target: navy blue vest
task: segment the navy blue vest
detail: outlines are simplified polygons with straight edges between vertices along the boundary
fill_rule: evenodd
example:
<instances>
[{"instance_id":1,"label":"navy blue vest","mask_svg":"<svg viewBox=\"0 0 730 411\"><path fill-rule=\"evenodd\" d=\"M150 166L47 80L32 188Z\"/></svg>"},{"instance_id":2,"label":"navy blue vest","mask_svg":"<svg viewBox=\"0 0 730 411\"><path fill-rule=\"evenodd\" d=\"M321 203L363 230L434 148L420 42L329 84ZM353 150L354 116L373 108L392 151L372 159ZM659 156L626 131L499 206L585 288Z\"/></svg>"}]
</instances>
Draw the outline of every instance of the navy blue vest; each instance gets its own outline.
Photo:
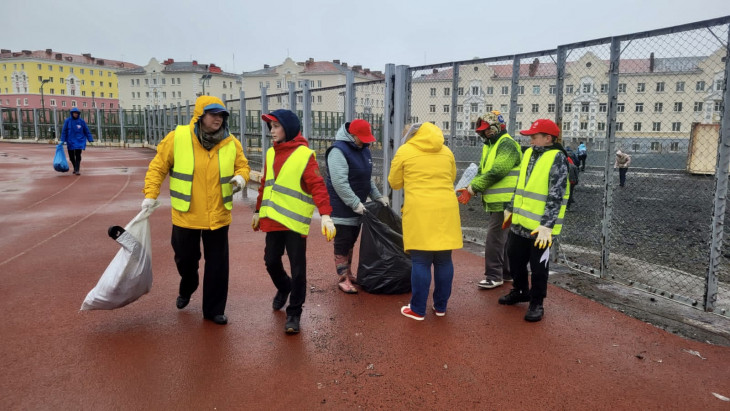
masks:
<instances>
[{"instance_id":1,"label":"navy blue vest","mask_svg":"<svg viewBox=\"0 0 730 411\"><path fill-rule=\"evenodd\" d=\"M363 204L371 190L372 162L371 153L367 145L360 149L355 143L338 140L326 152L326 159L333 147L335 147L341 150L345 157L349 167L348 176L348 181L351 188ZM326 179L326 184L330 199L330 203L333 209L332 216L342 218L355 217L359 217L359 214L355 213L350 206L344 204L334 189L330 176L328 171Z\"/></svg>"}]
</instances>

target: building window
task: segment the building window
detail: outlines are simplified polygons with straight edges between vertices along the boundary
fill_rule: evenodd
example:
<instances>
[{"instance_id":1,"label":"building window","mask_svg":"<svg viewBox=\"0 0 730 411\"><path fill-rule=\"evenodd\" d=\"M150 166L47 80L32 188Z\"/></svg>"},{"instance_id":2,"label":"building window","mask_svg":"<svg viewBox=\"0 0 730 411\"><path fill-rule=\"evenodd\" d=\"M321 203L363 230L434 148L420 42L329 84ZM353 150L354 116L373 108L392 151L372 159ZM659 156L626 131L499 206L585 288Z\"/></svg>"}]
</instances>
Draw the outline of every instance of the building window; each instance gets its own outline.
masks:
<instances>
[{"instance_id":1,"label":"building window","mask_svg":"<svg viewBox=\"0 0 730 411\"><path fill-rule=\"evenodd\" d=\"M616 125L615 130L618 131L623 131L623 122L616 122Z\"/></svg>"},{"instance_id":2,"label":"building window","mask_svg":"<svg viewBox=\"0 0 730 411\"><path fill-rule=\"evenodd\" d=\"M661 122L653 122L652 125L652 131L659 132L657 131L661 131Z\"/></svg>"},{"instance_id":3,"label":"building window","mask_svg":"<svg viewBox=\"0 0 730 411\"><path fill-rule=\"evenodd\" d=\"M571 123L569 122L564 122L563 125L563 131L570 131L571 129Z\"/></svg>"},{"instance_id":4,"label":"building window","mask_svg":"<svg viewBox=\"0 0 730 411\"><path fill-rule=\"evenodd\" d=\"M605 131L606 127L606 123L604 122L599 122L598 121L597 126L598 131Z\"/></svg>"},{"instance_id":5,"label":"building window","mask_svg":"<svg viewBox=\"0 0 730 411\"><path fill-rule=\"evenodd\" d=\"M637 92L640 93L644 93L645 91L645 83L642 82L637 84Z\"/></svg>"},{"instance_id":6,"label":"building window","mask_svg":"<svg viewBox=\"0 0 730 411\"><path fill-rule=\"evenodd\" d=\"M317 80L317 87L320 88L322 87L322 82L321 80Z\"/></svg>"},{"instance_id":7,"label":"building window","mask_svg":"<svg viewBox=\"0 0 730 411\"><path fill-rule=\"evenodd\" d=\"M486 104L485 107L485 111L489 112L493 111L493 105L491 104Z\"/></svg>"},{"instance_id":8,"label":"building window","mask_svg":"<svg viewBox=\"0 0 730 411\"><path fill-rule=\"evenodd\" d=\"M534 113L538 113L539 111L539 104L532 104L531 107L531 112Z\"/></svg>"},{"instance_id":9,"label":"building window","mask_svg":"<svg viewBox=\"0 0 730 411\"><path fill-rule=\"evenodd\" d=\"M654 106L654 112L659 113L661 113L663 110L663 103L659 102L656 102Z\"/></svg>"},{"instance_id":10,"label":"building window","mask_svg":"<svg viewBox=\"0 0 730 411\"><path fill-rule=\"evenodd\" d=\"M443 113L449 113L450 111L450 105L444 105L443 108Z\"/></svg>"},{"instance_id":11,"label":"building window","mask_svg":"<svg viewBox=\"0 0 730 411\"><path fill-rule=\"evenodd\" d=\"M556 110L556 104L552 103L551 103L549 104L548 105L548 113L554 113Z\"/></svg>"},{"instance_id":12,"label":"building window","mask_svg":"<svg viewBox=\"0 0 730 411\"><path fill-rule=\"evenodd\" d=\"M673 122L672 125L672 131L678 132L681 131L681 122Z\"/></svg>"},{"instance_id":13,"label":"building window","mask_svg":"<svg viewBox=\"0 0 730 411\"><path fill-rule=\"evenodd\" d=\"M714 110L715 112L719 112L721 107L721 101L715 101L714 106Z\"/></svg>"},{"instance_id":14,"label":"building window","mask_svg":"<svg viewBox=\"0 0 730 411\"><path fill-rule=\"evenodd\" d=\"M588 128L588 123L586 122L580 122L580 130L587 130Z\"/></svg>"},{"instance_id":15,"label":"building window","mask_svg":"<svg viewBox=\"0 0 730 411\"><path fill-rule=\"evenodd\" d=\"M599 112L607 112L607 103L599 103Z\"/></svg>"},{"instance_id":16,"label":"building window","mask_svg":"<svg viewBox=\"0 0 730 411\"><path fill-rule=\"evenodd\" d=\"M618 93L626 93L626 83L621 83L619 84L618 85Z\"/></svg>"},{"instance_id":17,"label":"building window","mask_svg":"<svg viewBox=\"0 0 730 411\"><path fill-rule=\"evenodd\" d=\"M679 142L671 142L670 144L669 151L674 152L678 152L679 150Z\"/></svg>"},{"instance_id":18,"label":"building window","mask_svg":"<svg viewBox=\"0 0 730 411\"><path fill-rule=\"evenodd\" d=\"M523 124L521 121L517 121L516 123L515 121L515 126L516 130L520 130L523 129L522 123Z\"/></svg>"},{"instance_id":19,"label":"building window","mask_svg":"<svg viewBox=\"0 0 730 411\"><path fill-rule=\"evenodd\" d=\"M606 83L604 83L600 85L600 90L601 94L606 94L608 93L608 89L609 85Z\"/></svg>"},{"instance_id":20,"label":"building window","mask_svg":"<svg viewBox=\"0 0 730 411\"><path fill-rule=\"evenodd\" d=\"M572 95L574 91L574 86L572 85L566 85L565 88L565 94Z\"/></svg>"},{"instance_id":21,"label":"building window","mask_svg":"<svg viewBox=\"0 0 730 411\"><path fill-rule=\"evenodd\" d=\"M705 89L705 81L697 81L696 84L696 91L704 91Z\"/></svg>"},{"instance_id":22,"label":"building window","mask_svg":"<svg viewBox=\"0 0 730 411\"><path fill-rule=\"evenodd\" d=\"M66 107L66 101L62 101L61 104L62 107Z\"/></svg>"},{"instance_id":23,"label":"building window","mask_svg":"<svg viewBox=\"0 0 730 411\"><path fill-rule=\"evenodd\" d=\"M500 111L503 112L508 112L508 108L507 104L501 104L500 107ZM717 111L719 111L718 109Z\"/></svg>"},{"instance_id":24,"label":"building window","mask_svg":"<svg viewBox=\"0 0 730 411\"><path fill-rule=\"evenodd\" d=\"M444 96L450 96L450 94L451 88L447 87L445 87L444 90Z\"/></svg>"},{"instance_id":25,"label":"building window","mask_svg":"<svg viewBox=\"0 0 730 411\"><path fill-rule=\"evenodd\" d=\"M523 113L523 105L521 104L517 104L517 113Z\"/></svg>"},{"instance_id":26,"label":"building window","mask_svg":"<svg viewBox=\"0 0 730 411\"><path fill-rule=\"evenodd\" d=\"M549 94L551 95L555 95L556 91L556 85L549 85Z\"/></svg>"},{"instance_id":27,"label":"building window","mask_svg":"<svg viewBox=\"0 0 730 411\"><path fill-rule=\"evenodd\" d=\"M638 152L640 149L640 144L638 143L633 143L631 146L632 151L634 152Z\"/></svg>"},{"instance_id":28,"label":"building window","mask_svg":"<svg viewBox=\"0 0 730 411\"><path fill-rule=\"evenodd\" d=\"M635 122L633 126L633 130L636 131L641 131L642 127L642 123L640 122Z\"/></svg>"},{"instance_id":29,"label":"building window","mask_svg":"<svg viewBox=\"0 0 730 411\"><path fill-rule=\"evenodd\" d=\"M463 96L464 95L464 91L463 87L458 87L457 89L457 93L459 96Z\"/></svg>"},{"instance_id":30,"label":"building window","mask_svg":"<svg viewBox=\"0 0 730 411\"><path fill-rule=\"evenodd\" d=\"M656 92L659 93L665 92L664 91L665 87L665 83L663 82L657 82L656 85Z\"/></svg>"},{"instance_id":31,"label":"building window","mask_svg":"<svg viewBox=\"0 0 730 411\"><path fill-rule=\"evenodd\" d=\"M533 85L532 92L533 95L539 95L540 93L540 86L538 85Z\"/></svg>"},{"instance_id":32,"label":"building window","mask_svg":"<svg viewBox=\"0 0 730 411\"><path fill-rule=\"evenodd\" d=\"M73 107L77 107L77 102L73 100L71 102L71 106Z\"/></svg>"},{"instance_id":33,"label":"building window","mask_svg":"<svg viewBox=\"0 0 730 411\"><path fill-rule=\"evenodd\" d=\"M581 103L581 112L586 113L587 113L591 110L590 109L589 103L585 102L583 103Z\"/></svg>"},{"instance_id":34,"label":"building window","mask_svg":"<svg viewBox=\"0 0 730 411\"><path fill-rule=\"evenodd\" d=\"M430 96L436 96L436 88L430 88Z\"/></svg>"},{"instance_id":35,"label":"building window","mask_svg":"<svg viewBox=\"0 0 730 411\"><path fill-rule=\"evenodd\" d=\"M660 152L660 150L661 146L659 142L651 142L650 145L650 150L653 152Z\"/></svg>"},{"instance_id":36,"label":"building window","mask_svg":"<svg viewBox=\"0 0 730 411\"><path fill-rule=\"evenodd\" d=\"M134 84L134 79L130 79L131 81L131 86L134 87L135 83Z\"/></svg>"},{"instance_id":37,"label":"building window","mask_svg":"<svg viewBox=\"0 0 730 411\"><path fill-rule=\"evenodd\" d=\"M502 86L501 89L501 95L509 95L509 86Z\"/></svg>"},{"instance_id":38,"label":"building window","mask_svg":"<svg viewBox=\"0 0 730 411\"><path fill-rule=\"evenodd\" d=\"M675 102L674 105L674 112L682 112L682 102Z\"/></svg>"},{"instance_id":39,"label":"building window","mask_svg":"<svg viewBox=\"0 0 730 411\"><path fill-rule=\"evenodd\" d=\"M489 95L493 95L494 93L494 87L492 86L488 86L486 89L486 94Z\"/></svg>"},{"instance_id":40,"label":"building window","mask_svg":"<svg viewBox=\"0 0 730 411\"><path fill-rule=\"evenodd\" d=\"M694 102L694 112L701 112L703 109L703 102Z\"/></svg>"},{"instance_id":41,"label":"building window","mask_svg":"<svg viewBox=\"0 0 730 411\"><path fill-rule=\"evenodd\" d=\"M450 128L450 126L449 121L443 121L442 124L442 130L449 130Z\"/></svg>"},{"instance_id":42,"label":"building window","mask_svg":"<svg viewBox=\"0 0 730 411\"><path fill-rule=\"evenodd\" d=\"M434 113L436 112L436 105L430 105L429 108L429 112Z\"/></svg>"},{"instance_id":43,"label":"building window","mask_svg":"<svg viewBox=\"0 0 730 411\"><path fill-rule=\"evenodd\" d=\"M55 99L51 99L50 101L50 105L54 107L56 106L56 101Z\"/></svg>"},{"instance_id":44,"label":"building window","mask_svg":"<svg viewBox=\"0 0 730 411\"><path fill-rule=\"evenodd\" d=\"M567 102L564 106L564 112L569 113L567 112L572 112L572 104L568 103Z\"/></svg>"},{"instance_id":45,"label":"building window","mask_svg":"<svg viewBox=\"0 0 730 411\"><path fill-rule=\"evenodd\" d=\"M457 113L463 113L463 105L457 105Z\"/></svg>"},{"instance_id":46,"label":"building window","mask_svg":"<svg viewBox=\"0 0 730 411\"><path fill-rule=\"evenodd\" d=\"M642 103L636 103L635 106L635 112L639 113L643 113L644 104Z\"/></svg>"},{"instance_id":47,"label":"building window","mask_svg":"<svg viewBox=\"0 0 730 411\"><path fill-rule=\"evenodd\" d=\"M298 96L297 94L297 102L299 103L303 103L303 95L299 94Z\"/></svg>"},{"instance_id":48,"label":"building window","mask_svg":"<svg viewBox=\"0 0 730 411\"><path fill-rule=\"evenodd\" d=\"M457 129L458 130L463 130L463 122L460 121L456 123Z\"/></svg>"},{"instance_id":49,"label":"building window","mask_svg":"<svg viewBox=\"0 0 730 411\"><path fill-rule=\"evenodd\" d=\"M584 83L583 86L583 92L584 94L588 94L591 93L592 89L592 85L589 83Z\"/></svg>"},{"instance_id":50,"label":"building window","mask_svg":"<svg viewBox=\"0 0 730 411\"><path fill-rule=\"evenodd\" d=\"M676 83L676 92L684 92L685 84L685 82L683 81L679 81L677 82Z\"/></svg>"},{"instance_id":51,"label":"building window","mask_svg":"<svg viewBox=\"0 0 730 411\"><path fill-rule=\"evenodd\" d=\"M623 103L617 103L617 112L619 112L623 113L625 110L625 104Z\"/></svg>"},{"instance_id":52,"label":"building window","mask_svg":"<svg viewBox=\"0 0 730 411\"><path fill-rule=\"evenodd\" d=\"M471 102L470 107L471 112L477 112L478 110L478 104L476 103L472 103Z\"/></svg>"},{"instance_id":53,"label":"building window","mask_svg":"<svg viewBox=\"0 0 730 411\"><path fill-rule=\"evenodd\" d=\"M479 87L477 86L472 86L471 90L471 94L474 95L479 95Z\"/></svg>"}]
</instances>

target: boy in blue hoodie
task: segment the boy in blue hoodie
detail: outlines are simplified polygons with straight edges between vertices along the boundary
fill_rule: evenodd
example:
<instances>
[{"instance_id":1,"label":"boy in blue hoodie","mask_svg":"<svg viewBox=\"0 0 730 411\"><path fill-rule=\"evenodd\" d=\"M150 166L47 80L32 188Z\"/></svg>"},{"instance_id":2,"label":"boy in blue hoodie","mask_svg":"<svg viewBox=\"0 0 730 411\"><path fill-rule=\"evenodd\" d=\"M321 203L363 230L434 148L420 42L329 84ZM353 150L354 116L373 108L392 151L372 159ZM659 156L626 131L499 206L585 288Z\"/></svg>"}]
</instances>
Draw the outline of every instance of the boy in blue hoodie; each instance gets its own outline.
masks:
<instances>
[{"instance_id":1,"label":"boy in blue hoodie","mask_svg":"<svg viewBox=\"0 0 730 411\"><path fill-rule=\"evenodd\" d=\"M73 107L70 111L70 117L65 120L62 130L61 142L66 144L70 160L74 169L73 174L80 175L81 152L86 149L86 142L93 142L93 138L87 125L84 120L80 117L80 111L77 107Z\"/></svg>"}]
</instances>

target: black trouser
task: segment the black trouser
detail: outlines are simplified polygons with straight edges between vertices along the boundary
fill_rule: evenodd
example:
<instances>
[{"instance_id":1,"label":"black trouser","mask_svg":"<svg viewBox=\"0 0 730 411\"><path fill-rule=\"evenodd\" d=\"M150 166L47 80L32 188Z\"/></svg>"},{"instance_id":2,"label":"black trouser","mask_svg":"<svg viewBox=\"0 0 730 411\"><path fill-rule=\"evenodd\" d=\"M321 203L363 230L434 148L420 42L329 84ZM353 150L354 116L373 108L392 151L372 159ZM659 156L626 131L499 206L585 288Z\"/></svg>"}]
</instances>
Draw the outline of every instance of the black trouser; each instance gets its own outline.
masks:
<instances>
[{"instance_id":1,"label":"black trouser","mask_svg":"<svg viewBox=\"0 0 730 411\"><path fill-rule=\"evenodd\" d=\"M336 235L334 239L334 251L335 255L348 255L353 248L358 238L361 228L359 224L357 226L336 224L335 226L336 230Z\"/></svg>"},{"instance_id":2,"label":"black trouser","mask_svg":"<svg viewBox=\"0 0 730 411\"><path fill-rule=\"evenodd\" d=\"M205 262L204 269L202 309L204 317L209 318L225 313L229 281L229 258L228 235L229 226L225 226L215 230L209 230L189 229L173 225L171 242L175 255L175 262L181 278L179 289L179 296L188 297L194 293L199 285L198 267L201 256L200 243L202 239Z\"/></svg>"},{"instance_id":3,"label":"black trouser","mask_svg":"<svg viewBox=\"0 0 730 411\"><path fill-rule=\"evenodd\" d=\"M264 257L266 268L277 290L284 292L291 291L286 312L288 316L301 316L302 308L306 298L306 237L293 231L286 231L274 231L266 233L266 241ZM282 259L285 249L288 256L291 270L291 277L289 277L283 266Z\"/></svg>"},{"instance_id":4,"label":"black trouser","mask_svg":"<svg viewBox=\"0 0 730 411\"><path fill-rule=\"evenodd\" d=\"M571 183L570 185L569 198L567 205L568 206L570 206L574 201L574 191L576 184Z\"/></svg>"},{"instance_id":5,"label":"black trouser","mask_svg":"<svg viewBox=\"0 0 730 411\"><path fill-rule=\"evenodd\" d=\"M525 293L529 293L531 300L540 300L546 296L549 268L549 254L546 261L540 262L541 257L545 254L546 249L540 249L534 245L535 238L528 238L522 237L510 231L508 241L508 254L513 282L513 287ZM527 266L528 262L532 273L531 278L531 288L528 280L528 273Z\"/></svg>"},{"instance_id":6,"label":"black trouser","mask_svg":"<svg viewBox=\"0 0 730 411\"><path fill-rule=\"evenodd\" d=\"M579 162L578 167L582 170L584 171L585 169L587 154L583 154L578 156Z\"/></svg>"},{"instance_id":7,"label":"black trouser","mask_svg":"<svg viewBox=\"0 0 730 411\"><path fill-rule=\"evenodd\" d=\"M67 148L68 153L69 157L69 160L72 164L73 168L73 172L80 171L81 155L81 154L83 150L79 149L73 149Z\"/></svg>"},{"instance_id":8,"label":"black trouser","mask_svg":"<svg viewBox=\"0 0 730 411\"><path fill-rule=\"evenodd\" d=\"M624 167L626 168L619 168L619 175L620 185L622 188L625 184L626 176L628 169L628 167Z\"/></svg>"}]
</instances>

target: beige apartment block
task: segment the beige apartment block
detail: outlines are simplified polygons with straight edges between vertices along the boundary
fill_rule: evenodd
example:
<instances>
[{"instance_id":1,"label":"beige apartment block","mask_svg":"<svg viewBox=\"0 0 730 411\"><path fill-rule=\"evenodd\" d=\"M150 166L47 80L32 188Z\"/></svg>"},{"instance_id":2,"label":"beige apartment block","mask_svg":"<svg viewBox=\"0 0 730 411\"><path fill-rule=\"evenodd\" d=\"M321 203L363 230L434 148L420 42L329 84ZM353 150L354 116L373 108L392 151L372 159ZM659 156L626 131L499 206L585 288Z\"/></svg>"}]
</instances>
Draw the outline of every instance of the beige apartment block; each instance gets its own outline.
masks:
<instances>
[{"instance_id":1,"label":"beige apartment block","mask_svg":"<svg viewBox=\"0 0 730 411\"><path fill-rule=\"evenodd\" d=\"M118 72L119 84L119 103L123 109L133 109L175 107L179 104L185 106L187 102L192 105L197 97L204 94L219 97L224 101L239 98L241 87L241 75L223 72L216 64L200 64L196 61L188 62L176 62L172 59L168 59L160 63L153 57L146 66Z\"/></svg>"}]
</instances>

